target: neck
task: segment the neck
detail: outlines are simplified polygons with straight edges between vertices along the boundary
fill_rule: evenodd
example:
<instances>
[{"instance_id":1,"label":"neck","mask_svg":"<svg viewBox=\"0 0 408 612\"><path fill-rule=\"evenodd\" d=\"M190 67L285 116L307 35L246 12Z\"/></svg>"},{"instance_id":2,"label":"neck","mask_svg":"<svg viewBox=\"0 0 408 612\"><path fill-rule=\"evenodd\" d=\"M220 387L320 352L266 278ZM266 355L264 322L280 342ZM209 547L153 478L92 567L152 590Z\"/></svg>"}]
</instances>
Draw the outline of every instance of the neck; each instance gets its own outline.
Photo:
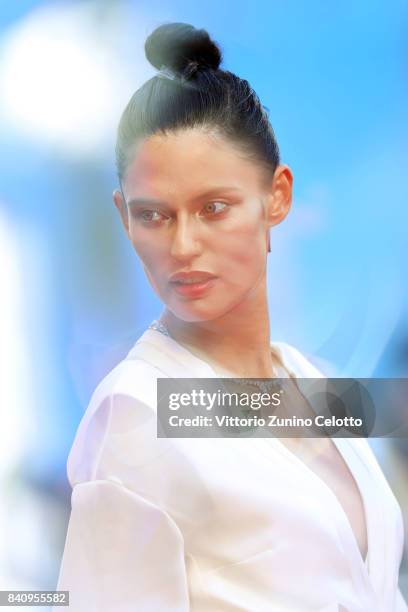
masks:
<instances>
[{"instance_id":1,"label":"neck","mask_svg":"<svg viewBox=\"0 0 408 612\"><path fill-rule=\"evenodd\" d=\"M270 341L270 328L266 295L265 279L258 291L224 315L215 319L201 321L187 322L180 319L166 308L160 319L168 329L171 336L180 344L186 347L194 354L210 363L218 374L240 377L269 378L274 377L274 368L278 365L271 354Z\"/></svg>"}]
</instances>

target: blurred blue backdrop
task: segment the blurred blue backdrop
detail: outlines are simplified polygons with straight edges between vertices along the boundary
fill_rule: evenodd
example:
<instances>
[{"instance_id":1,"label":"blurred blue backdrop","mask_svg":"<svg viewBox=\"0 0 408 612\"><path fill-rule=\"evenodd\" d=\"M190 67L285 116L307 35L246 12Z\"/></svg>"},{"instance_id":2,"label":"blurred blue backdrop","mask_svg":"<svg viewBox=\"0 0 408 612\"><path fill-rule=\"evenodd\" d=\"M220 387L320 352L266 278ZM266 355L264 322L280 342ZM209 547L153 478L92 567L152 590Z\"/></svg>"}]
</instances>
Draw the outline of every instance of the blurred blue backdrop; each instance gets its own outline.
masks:
<instances>
[{"instance_id":1,"label":"blurred blue backdrop","mask_svg":"<svg viewBox=\"0 0 408 612\"><path fill-rule=\"evenodd\" d=\"M155 72L144 59L143 42L152 29L166 21L185 21L207 29L223 48L224 67L248 79L269 111L283 159L294 171L294 203L289 217L272 231L268 274L272 338L292 343L333 376L408 376L407 233L408 218L406 169L407 115L407 3L401 0L328 2L210 1L201 5L183 0L42 2L3 3L0 13L0 125L2 134L0 202L0 332L0 359L3 389L0 485L3 492L0 516L10 517L2 526L7 543L0 576L5 588L54 588L69 509L69 493L65 472L66 459L78 423L96 384L124 354L162 307L149 286L122 229L110 196L116 185L114 166L115 129L120 115L132 92ZM392 478L394 463L408 452L387 450L382 459ZM392 483L408 513L407 492L400 481Z\"/></svg>"}]
</instances>

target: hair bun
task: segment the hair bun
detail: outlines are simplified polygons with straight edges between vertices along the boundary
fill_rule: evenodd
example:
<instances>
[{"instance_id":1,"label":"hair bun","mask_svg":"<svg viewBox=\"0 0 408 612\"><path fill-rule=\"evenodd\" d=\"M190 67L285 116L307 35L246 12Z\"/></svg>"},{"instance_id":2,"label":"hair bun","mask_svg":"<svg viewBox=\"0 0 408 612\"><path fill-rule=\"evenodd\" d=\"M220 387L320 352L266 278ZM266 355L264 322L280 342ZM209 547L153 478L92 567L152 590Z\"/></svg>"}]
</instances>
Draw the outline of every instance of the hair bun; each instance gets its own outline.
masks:
<instances>
[{"instance_id":1,"label":"hair bun","mask_svg":"<svg viewBox=\"0 0 408 612\"><path fill-rule=\"evenodd\" d=\"M191 25L183 23L171 23L160 26L149 35L145 43L145 51L146 57L151 64L158 69L166 67L181 75L190 77L201 67L217 69L222 60L221 52L217 44L211 40L206 30L195 28Z\"/></svg>"}]
</instances>

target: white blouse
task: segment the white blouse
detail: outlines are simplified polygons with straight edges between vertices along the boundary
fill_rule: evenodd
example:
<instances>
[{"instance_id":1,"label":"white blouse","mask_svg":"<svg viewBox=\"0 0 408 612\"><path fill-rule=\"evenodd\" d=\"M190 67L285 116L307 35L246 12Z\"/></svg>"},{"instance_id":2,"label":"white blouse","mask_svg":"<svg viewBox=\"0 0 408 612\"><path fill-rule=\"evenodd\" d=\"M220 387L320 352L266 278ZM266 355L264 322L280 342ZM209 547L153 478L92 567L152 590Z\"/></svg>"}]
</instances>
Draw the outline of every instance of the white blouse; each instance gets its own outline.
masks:
<instances>
[{"instance_id":1,"label":"white blouse","mask_svg":"<svg viewBox=\"0 0 408 612\"><path fill-rule=\"evenodd\" d=\"M408 612L397 583L404 539L401 511L366 439L332 438L358 485L364 505L368 539L368 556L365 564L347 516L333 491L277 438L156 438L156 377L218 377L211 366L159 331L147 328L127 356L98 384L78 429L68 460L68 476L72 489L72 508L57 588L70 591L70 612ZM312 378L324 376L288 343L272 343L286 368L297 377Z\"/></svg>"}]
</instances>

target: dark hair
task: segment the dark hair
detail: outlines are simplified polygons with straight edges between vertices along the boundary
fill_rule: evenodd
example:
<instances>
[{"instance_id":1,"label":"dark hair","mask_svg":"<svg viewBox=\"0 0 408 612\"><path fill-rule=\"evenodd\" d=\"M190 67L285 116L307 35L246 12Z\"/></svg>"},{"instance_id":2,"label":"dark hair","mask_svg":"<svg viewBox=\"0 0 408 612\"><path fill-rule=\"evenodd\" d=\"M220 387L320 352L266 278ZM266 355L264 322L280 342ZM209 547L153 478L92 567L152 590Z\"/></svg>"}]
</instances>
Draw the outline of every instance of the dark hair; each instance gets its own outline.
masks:
<instances>
[{"instance_id":1,"label":"dark hair","mask_svg":"<svg viewBox=\"0 0 408 612\"><path fill-rule=\"evenodd\" d=\"M117 133L116 158L119 181L122 183L135 144L141 139L156 133L192 127L208 127L231 139L242 147L247 155L257 160L273 173L279 162L279 149L266 111L256 94L247 81L230 72L219 69L222 57L218 45L212 41L206 31L183 23L173 23L160 26L151 33L145 43L146 57L153 66L159 69L159 73L148 81L133 94L121 117Z\"/></svg>"}]
</instances>

